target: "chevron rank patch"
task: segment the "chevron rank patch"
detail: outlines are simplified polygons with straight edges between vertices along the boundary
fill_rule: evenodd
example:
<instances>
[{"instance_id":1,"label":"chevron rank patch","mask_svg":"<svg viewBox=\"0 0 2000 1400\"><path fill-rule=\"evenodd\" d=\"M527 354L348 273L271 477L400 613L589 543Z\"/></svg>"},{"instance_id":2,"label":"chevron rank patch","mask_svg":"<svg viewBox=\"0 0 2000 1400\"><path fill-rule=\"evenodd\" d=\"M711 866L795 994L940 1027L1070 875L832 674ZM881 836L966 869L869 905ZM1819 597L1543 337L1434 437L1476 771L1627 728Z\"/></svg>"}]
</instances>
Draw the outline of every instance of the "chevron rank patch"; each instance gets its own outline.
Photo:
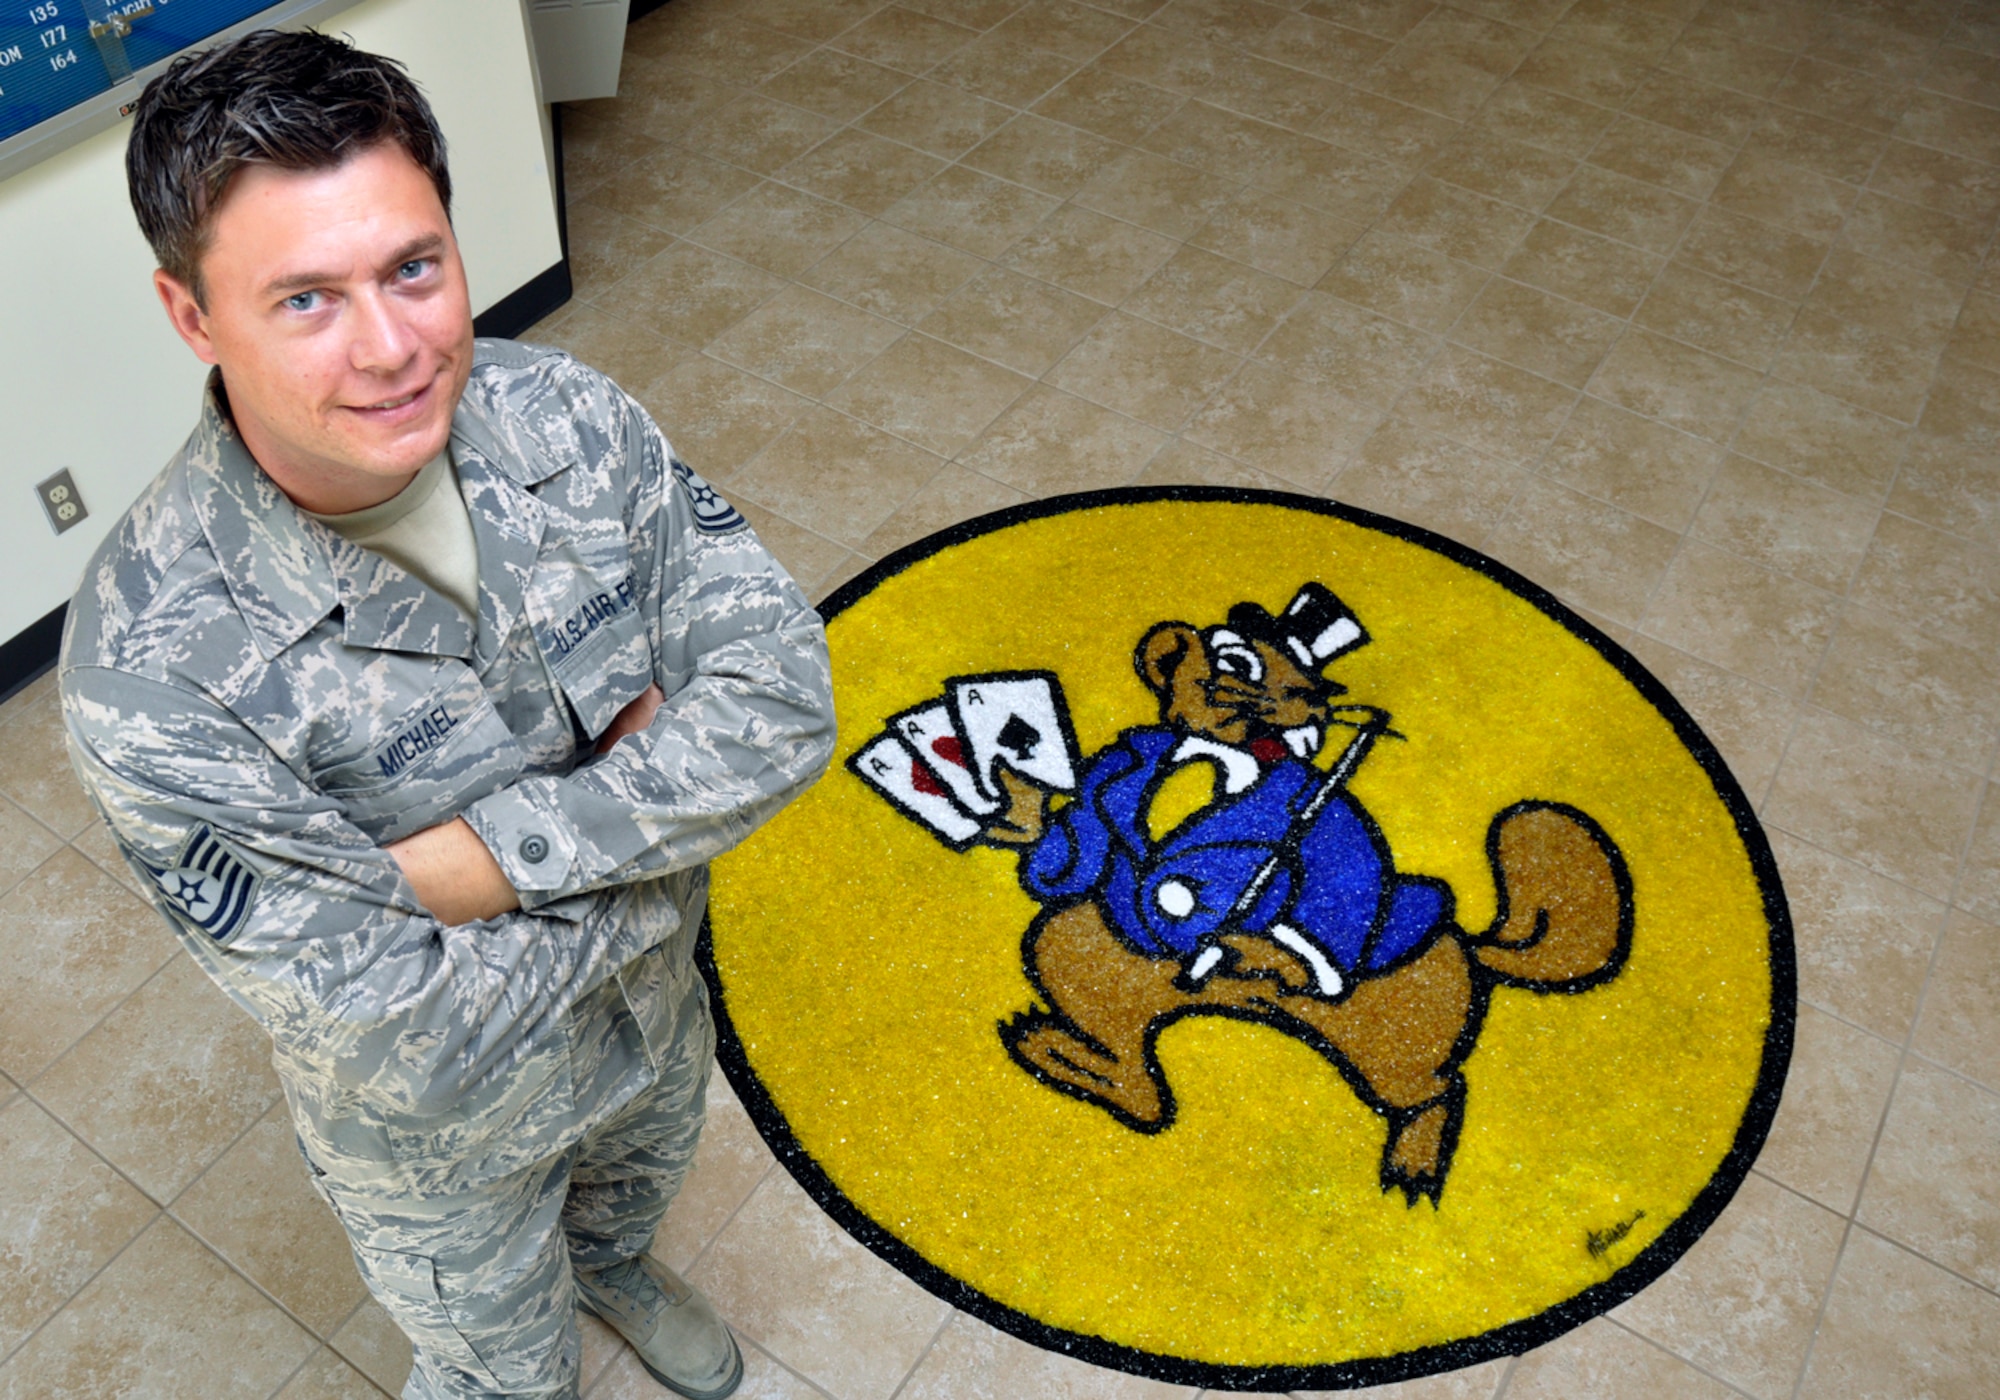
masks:
<instances>
[{"instance_id":1,"label":"chevron rank patch","mask_svg":"<svg viewBox=\"0 0 2000 1400\"><path fill-rule=\"evenodd\" d=\"M253 869L212 831L205 823L194 829L172 867L162 868L140 860L174 912L222 944L236 934L247 919L261 879Z\"/></svg>"},{"instance_id":2,"label":"chevron rank patch","mask_svg":"<svg viewBox=\"0 0 2000 1400\"><path fill-rule=\"evenodd\" d=\"M696 527L704 533L713 534L731 533L746 526L745 518L687 465L673 457L669 462L675 479L687 497L694 512Z\"/></svg>"}]
</instances>

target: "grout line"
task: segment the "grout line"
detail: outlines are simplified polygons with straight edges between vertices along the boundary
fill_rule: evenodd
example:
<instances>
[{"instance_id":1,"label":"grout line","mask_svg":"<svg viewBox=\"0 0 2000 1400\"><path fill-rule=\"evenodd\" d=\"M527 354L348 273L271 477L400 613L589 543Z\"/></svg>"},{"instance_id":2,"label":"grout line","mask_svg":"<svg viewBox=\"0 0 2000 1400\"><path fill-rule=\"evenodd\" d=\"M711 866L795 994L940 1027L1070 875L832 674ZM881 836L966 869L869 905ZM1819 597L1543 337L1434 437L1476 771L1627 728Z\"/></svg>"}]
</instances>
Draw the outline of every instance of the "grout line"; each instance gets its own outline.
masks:
<instances>
[{"instance_id":1,"label":"grout line","mask_svg":"<svg viewBox=\"0 0 2000 1400\"><path fill-rule=\"evenodd\" d=\"M920 1370L944 1333L960 1314L960 1310L948 1303L946 1314L931 1337L903 1377L891 1391L888 1400L896 1400Z\"/></svg>"}]
</instances>

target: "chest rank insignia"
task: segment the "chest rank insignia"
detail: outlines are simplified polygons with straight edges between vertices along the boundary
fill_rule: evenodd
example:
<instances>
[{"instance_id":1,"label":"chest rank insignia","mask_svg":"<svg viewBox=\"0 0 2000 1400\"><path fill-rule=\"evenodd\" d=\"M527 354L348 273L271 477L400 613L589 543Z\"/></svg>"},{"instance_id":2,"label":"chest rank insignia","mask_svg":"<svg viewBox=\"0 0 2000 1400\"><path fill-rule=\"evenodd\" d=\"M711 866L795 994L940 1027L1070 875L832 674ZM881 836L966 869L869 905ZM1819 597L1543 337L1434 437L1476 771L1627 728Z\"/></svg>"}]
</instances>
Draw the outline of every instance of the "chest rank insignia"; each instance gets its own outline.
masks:
<instances>
[{"instance_id":1,"label":"chest rank insignia","mask_svg":"<svg viewBox=\"0 0 2000 1400\"><path fill-rule=\"evenodd\" d=\"M669 460L673 474L693 508L697 528L704 533L715 534L730 533L747 525L744 517L688 466L676 458Z\"/></svg>"},{"instance_id":2,"label":"chest rank insignia","mask_svg":"<svg viewBox=\"0 0 2000 1400\"><path fill-rule=\"evenodd\" d=\"M221 943L237 933L247 919L261 878L213 833L205 823L194 830L172 868L160 868L147 861L140 860L174 911Z\"/></svg>"}]
</instances>

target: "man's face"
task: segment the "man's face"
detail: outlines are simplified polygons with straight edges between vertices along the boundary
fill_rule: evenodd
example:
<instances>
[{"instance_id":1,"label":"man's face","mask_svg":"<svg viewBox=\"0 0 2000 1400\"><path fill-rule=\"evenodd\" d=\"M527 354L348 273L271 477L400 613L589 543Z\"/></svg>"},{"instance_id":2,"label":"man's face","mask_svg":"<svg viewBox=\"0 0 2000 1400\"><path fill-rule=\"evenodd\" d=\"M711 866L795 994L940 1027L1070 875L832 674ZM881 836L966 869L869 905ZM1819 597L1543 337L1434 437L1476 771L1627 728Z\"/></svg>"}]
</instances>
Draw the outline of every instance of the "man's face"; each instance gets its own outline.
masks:
<instances>
[{"instance_id":1,"label":"man's face","mask_svg":"<svg viewBox=\"0 0 2000 1400\"><path fill-rule=\"evenodd\" d=\"M175 327L203 361L221 366L233 419L255 459L285 492L306 509L332 513L362 509L394 496L447 442L454 409L470 374L473 333L463 267L447 217L427 174L396 144L372 146L331 169L303 173L251 165L234 176L223 197L201 265L208 306L197 307L189 289L160 271L154 281Z\"/></svg>"}]
</instances>

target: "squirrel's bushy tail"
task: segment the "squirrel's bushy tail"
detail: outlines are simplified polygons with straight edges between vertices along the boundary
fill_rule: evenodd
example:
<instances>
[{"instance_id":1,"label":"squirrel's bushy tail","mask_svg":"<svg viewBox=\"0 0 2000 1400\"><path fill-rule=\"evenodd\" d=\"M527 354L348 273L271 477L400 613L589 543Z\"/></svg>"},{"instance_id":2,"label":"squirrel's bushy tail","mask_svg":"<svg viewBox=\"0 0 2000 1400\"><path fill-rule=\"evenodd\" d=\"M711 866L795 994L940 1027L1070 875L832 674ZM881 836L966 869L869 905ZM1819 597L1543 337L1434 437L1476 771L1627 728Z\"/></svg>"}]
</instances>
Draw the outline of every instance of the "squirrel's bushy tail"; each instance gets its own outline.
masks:
<instances>
[{"instance_id":1,"label":"squirrel's bushy tail","mask_svg":"<svg viewBox=\"0 0 2000 1400\"><path fill-rule=\"evenodd\" d=\"M1608 980L1623 966L1629 947L1633 909L1630 877L1617 846L1598 823L1578 809L1559 803L1526 801L1503 810L1490 825L1487 845L1499 895L1499 909L1492 927L1467 941L1472 957L1499 982L1539 991L1579 992Z\"/></svg>"}]
</instances>

